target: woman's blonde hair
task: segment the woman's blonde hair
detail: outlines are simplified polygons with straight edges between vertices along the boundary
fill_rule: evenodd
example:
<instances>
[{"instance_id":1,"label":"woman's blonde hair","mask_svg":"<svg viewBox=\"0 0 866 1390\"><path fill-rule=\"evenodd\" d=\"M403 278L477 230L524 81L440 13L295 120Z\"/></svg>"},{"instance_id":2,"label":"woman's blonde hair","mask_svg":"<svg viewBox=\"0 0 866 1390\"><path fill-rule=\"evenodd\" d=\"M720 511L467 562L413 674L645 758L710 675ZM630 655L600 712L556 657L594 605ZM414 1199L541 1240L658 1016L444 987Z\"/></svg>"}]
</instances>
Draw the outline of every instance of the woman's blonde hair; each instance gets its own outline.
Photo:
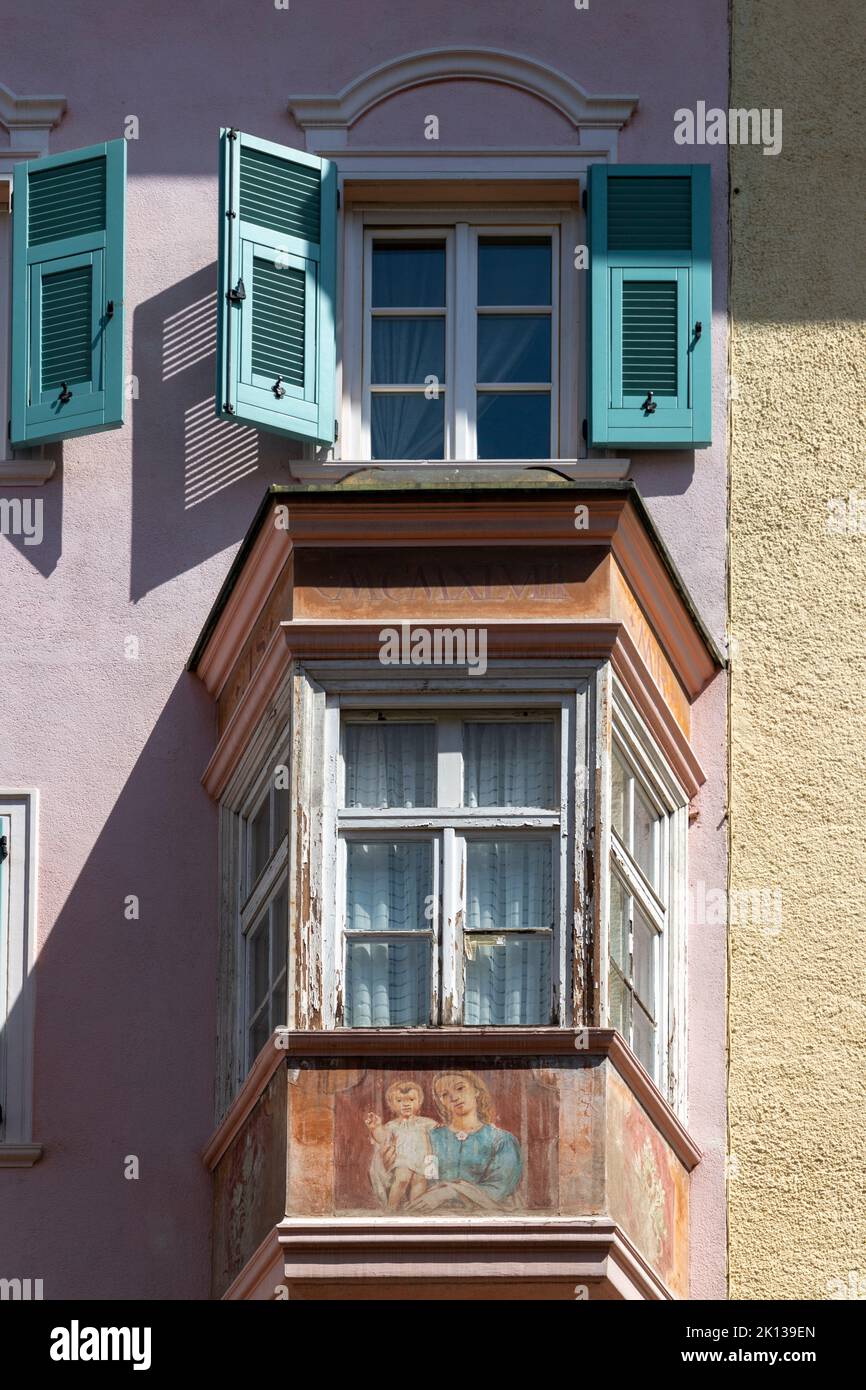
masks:
<instances>
[{"instance_id":1,"label":"woman's blonde hair","mask_svg":"<svg viewBox=\"0 0 866 1390\"><path fill-rule=\"evenodd\" d=\"M458 1077L469 1082L476 1092L477 1098L477 1108L479 1116L483 1122L491 1124L495 1122L495 1111L491 1095L485 1083L476 1073L466 1070L454 1070L436 1074L433 1083L433 1094L436 1107L444 1121L448 1121L450 1114L448 1108L443 1102L439 1095L438 1086L440 1082L450 1077Z\"/></svg>"}]
</instances>

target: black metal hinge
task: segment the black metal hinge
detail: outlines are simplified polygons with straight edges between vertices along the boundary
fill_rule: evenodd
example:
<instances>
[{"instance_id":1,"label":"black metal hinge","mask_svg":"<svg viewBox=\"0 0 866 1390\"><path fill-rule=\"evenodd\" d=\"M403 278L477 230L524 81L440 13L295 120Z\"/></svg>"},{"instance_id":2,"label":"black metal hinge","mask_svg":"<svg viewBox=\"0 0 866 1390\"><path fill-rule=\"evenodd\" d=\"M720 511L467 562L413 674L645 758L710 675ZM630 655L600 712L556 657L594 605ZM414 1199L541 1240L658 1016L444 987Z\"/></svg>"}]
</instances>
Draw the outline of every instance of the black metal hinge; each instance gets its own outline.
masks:
<instances>
[{"instance_id":1,"label":"black metal hinge","mask_svg":"<svg viewBox=\"0 0 866 1390\"><path fill-rule=\"evenodd\" d=\"M588 421L585 417L582 422L581 432L584 443L588 441Z\"/></svg>"},{"instance_id":2,"label":"black metal hinge","mask_svg":"<svg viewBox=\"0 0 866 1390\"><path fill-rule=\"evenodd\" d=\"M334 433L335 441L337 441L339 437L339 423L335 418L335 424Z\"/></svg>"},{"instance_id":3,"label":"black metal hinge","mask_svg":"<svg viewBox=\"0 0 866 1390\"><path fill-rule=\"evenodd\" d=\"M586 212L588 208L588 191L585 187L582 192L581 201L581 205L584 212Z\"/></svg>"},{"instance_id":4,"label":"black metal hinge","mask_svg":"<svg viewBox=\"0 0 866 1390\"><path fill-rule=\"evenodd\" d=\"M4 835L0 837L0 862L4 861L8 856L8 837Z\"/></svg>"}]
</instances>

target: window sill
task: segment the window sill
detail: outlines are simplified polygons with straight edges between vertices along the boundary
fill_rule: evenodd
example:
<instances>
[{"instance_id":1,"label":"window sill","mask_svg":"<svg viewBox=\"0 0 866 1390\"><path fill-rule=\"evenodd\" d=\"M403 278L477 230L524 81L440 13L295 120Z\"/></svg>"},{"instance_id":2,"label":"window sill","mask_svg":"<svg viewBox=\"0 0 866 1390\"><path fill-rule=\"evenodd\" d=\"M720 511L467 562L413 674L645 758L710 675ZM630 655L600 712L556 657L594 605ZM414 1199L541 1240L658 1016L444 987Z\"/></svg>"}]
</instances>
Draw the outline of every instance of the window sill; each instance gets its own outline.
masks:
<instances>
[{"instance_id":1,"label":"window sill","mask_svg":"<svg viewBox=\"0 0 866 1390\"><path fill-rule=\"evenodd\" d=\"M0 1143L0 1168L27 1168L32 1167L39 1162L43 1154L43 1146L36 1144L11 1143Z\"/></svg>"},{"instance_id":2,"label":"window sill","mask_svg":"<svg viewBox=\"0 0 866 1390\"><path fill-rule=\"evenodd\" d=\"M53 459L36 456L0 458L0 486L37 486L46 483L55 472L56 464Z\"/></svg>"},{"instance_id":3,"label":"window sill","mask_svg":"<svg viewBox=\"0 0 866 1390\"><path fill-rule=\"evenodd\" d=\"M386 460L373 461L357 459L321 460L291 460L289 464L293 477L302 482L340 481L359 472L380 474L384 471L397 473L410 482L414 476L428 478L432 475L438 481L470 480L474 477L493 480L501 476L513 481L516 474L526 472L537 482L537 470L546 470L572 481L597 480L607 481L624 479L630 471L632 460L619 458L512 460Z\"/></svg>"}]
</instances>

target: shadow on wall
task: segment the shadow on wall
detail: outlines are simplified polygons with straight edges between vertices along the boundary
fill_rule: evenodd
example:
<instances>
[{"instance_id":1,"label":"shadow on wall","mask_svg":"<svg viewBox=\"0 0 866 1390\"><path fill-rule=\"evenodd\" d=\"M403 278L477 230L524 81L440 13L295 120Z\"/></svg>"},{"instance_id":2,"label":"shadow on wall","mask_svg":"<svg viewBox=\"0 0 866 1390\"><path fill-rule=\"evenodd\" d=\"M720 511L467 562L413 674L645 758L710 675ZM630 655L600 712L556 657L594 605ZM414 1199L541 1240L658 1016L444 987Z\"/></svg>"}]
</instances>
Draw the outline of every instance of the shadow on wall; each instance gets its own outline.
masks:
<instances>
[{"instance_id":1,"label":"shadow on wall","mask_svg":"<svg viewBox=\"0 0 866 1390\"><path fill-rule=\"evenodd\" d=\"M208 695L196 679L185 672L175 686L54 922L41 920L48 937L36 963L34 1141L45 1145L44 1158L31 1170L4 1173L10 1208L3 1221L4 1270L31 1269L33 1249L52 1250L51 1267L45 1271L45 1298L124 1299L207 1298L209 1294L211 1191L201 1152L212 1130L217 944L217 811L199 781L212 746L214 714ZM101 818L99 810L56 804L50 791L42 795L40 837L44 844L58 844L64 834L72 855L92 838L88 822ZM138 1159L138 1178L126 1177L131 1155Z\"/></svg>"},{"instance_id":2,"label":"shadow on wall","mask_svg":"<svg viewBox=\"0 0 866 1390\"><path fill-rule=\"evenodd\" d=\"M268 485L275 481L291 483L287 459L301 447L250 428L217 418L213 410L216 342L216 264L212 264L144 303L134 311L133 370L139 395L133 406L133 501L130 593L134 603L153 589L241 541Z\"/></svg>"}]
</instances>

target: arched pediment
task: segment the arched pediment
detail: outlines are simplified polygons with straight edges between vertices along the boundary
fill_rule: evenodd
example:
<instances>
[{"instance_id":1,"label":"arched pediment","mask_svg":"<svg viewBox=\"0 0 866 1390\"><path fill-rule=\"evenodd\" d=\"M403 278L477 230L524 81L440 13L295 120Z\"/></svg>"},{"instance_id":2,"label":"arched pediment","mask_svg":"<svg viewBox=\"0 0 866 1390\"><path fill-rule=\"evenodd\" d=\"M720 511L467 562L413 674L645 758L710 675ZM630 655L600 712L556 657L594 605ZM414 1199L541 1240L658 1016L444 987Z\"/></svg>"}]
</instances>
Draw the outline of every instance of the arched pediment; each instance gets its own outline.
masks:
<instances>
[{"instance_id":1,"label":"arched pediment","mask_svg":"<svg viewBox=\"0 0 866 1390\"><path fill-rule=\"evenodd\" d=\"M575 79L527 55L492 48L460 46L432 48L403 55L371 68L351 82L334 96L296 96L289 101L289 111L302 130L329 131L338 145L349 130L370 108L395 95L423 85L456 79L496 82L531 94L549 104L575 127L602 127L618 130L629 118L639 102L634 95L593 95L586 92Z\"/></svg>"}]
</instances>

